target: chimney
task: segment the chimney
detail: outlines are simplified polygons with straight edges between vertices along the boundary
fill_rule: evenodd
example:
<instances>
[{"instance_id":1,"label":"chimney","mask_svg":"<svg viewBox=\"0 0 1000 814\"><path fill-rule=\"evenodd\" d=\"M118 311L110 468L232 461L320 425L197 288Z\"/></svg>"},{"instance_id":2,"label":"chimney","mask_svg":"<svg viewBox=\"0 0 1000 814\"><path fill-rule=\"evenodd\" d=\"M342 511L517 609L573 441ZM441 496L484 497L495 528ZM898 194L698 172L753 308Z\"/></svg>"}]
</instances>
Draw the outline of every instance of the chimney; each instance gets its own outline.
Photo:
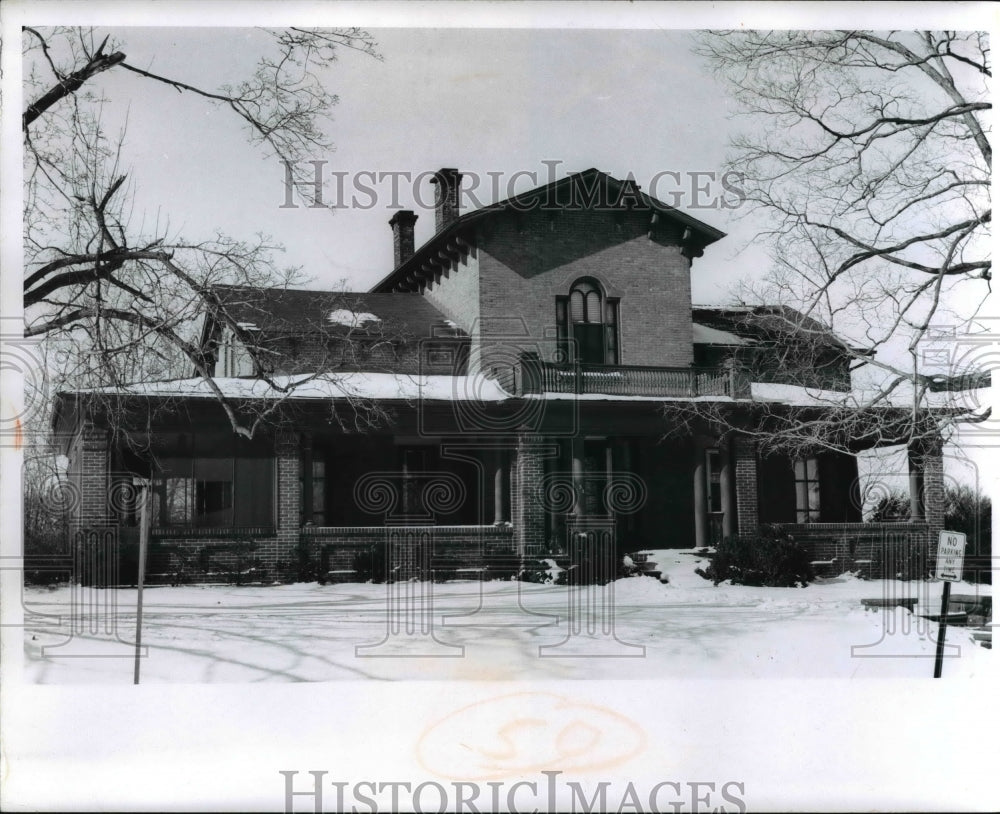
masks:
<instances>
[{"instance_id":1,"label":"chimney","mask_svg":"<svg viewBox=\"0 0 1000 814\"><path fill-rule=\"evenodd\" d=\"M439 232L459 217L458 193L462 175L456 168L442 168L431 178L431 183L437 186L435 197L435 222L436 232Z\"/></svg>"},{"instance_id":2,"label":"chimney","mask_svg":"<svg viewBox=\"0 0 1000 814\"><path fill-rule=\"evenodd\" d=\"M413 256L415 250L414 225L418 217L412 210L399 210L389 222L393 232L394 262L394 268L397 268Z\"/></svg>"}]
</instances>

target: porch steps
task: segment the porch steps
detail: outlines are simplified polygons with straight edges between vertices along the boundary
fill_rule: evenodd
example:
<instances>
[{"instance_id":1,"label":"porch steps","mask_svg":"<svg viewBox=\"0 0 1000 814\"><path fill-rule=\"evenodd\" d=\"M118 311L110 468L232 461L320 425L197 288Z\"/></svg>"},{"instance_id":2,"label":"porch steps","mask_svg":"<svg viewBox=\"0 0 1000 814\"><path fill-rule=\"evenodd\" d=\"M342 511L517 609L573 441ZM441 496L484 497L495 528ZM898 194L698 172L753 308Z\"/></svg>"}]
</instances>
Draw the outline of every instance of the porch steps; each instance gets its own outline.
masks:
<instances>
[{"instance_id":1,"label":"porch steps","mask_svg":"<svg viewBox=\"0 0 1000 814\"><path fill-rule=\"evenodd\" d=\"M650 552L640 551L628 555L641 574L647 576L660 580L662 576L662 571L657 568L658 562L648 560Z\"/></svg>"}]
</instances>

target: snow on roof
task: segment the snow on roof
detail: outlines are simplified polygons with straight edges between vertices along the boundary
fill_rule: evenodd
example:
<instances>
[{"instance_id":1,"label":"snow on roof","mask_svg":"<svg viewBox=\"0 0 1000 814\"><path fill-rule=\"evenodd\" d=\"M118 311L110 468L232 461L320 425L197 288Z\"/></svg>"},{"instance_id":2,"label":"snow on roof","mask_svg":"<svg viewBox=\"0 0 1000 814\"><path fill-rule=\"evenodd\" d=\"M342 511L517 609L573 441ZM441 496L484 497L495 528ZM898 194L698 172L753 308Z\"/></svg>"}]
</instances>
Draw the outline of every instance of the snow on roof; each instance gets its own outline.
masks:
<instances>
[{"instance_id":1,"label":"snow on roof","mask_svg":"<svg viewBox=\"0 0 1000 814\"><path fill-rule=\"evenodd\" d=\"M735 334L700 324L696 322L692 324L694 344L723 345L729 346L755 344L754 340L740 337Z\"/></svg>"},{"instance_id":2,"label":"snow on roof","mask_svg":"<svg viewBox=\"0 0 1000 814\"><path fill-rule=\"evenodd\" d=\"M273 377L275 387L262 379L216 377L212 380L226 398L241 399L328 399L361 398L397 400L487 401L495 402L506 400L510 396L492 379L482 376L414 375L390 373L356 372L352 373L334 373L313 377L306 375ZM186 379L135 384L118 389L98 388L75 392L161 397L216 398L216 393L203 378Z\"/></svg>"},{"instance_id":3,"label":"snow on roof","mask_svg":"<svg viewBox=\"0 0 1000 814\"><path fill-rule=\"evenodd\" d=\"M850 392L819 389L787 384L751 382L751 396L753 400L779 402L799 406L806 406L838 404L846 404L852 396Z\"/></svg>"},{"instance_id":4,"label":"snow on roof","mask_svg":"<svg viewBox=\"0 0 1000 814\"><path fill-rule=\"evenodd\" d=\"M356 312L352 310L340 308L330 311L327 318L330 323L353 328L361 327L369 323L377 323L381 321L381 318L374 314L369 312Z\"/></svg>"},{"instance_id":5,"label":"snow on roof","mask_svg":"<svg viewBox=\"0 0 1000 814\"><path fill-rule=\"evenodd\" d=\"M862 407L868 404L880 406L907 408L912 406L913 392L908 383L903 383L886 396L873 389L857 388L850 391L825 390L797 385L753 382L750 387L752 400L788 404L794 406L825 406ZM923 392L919 405L924 408L953 408L977 411L991 404L991 391L989 387L957 392Z\"/></svg>"}]
</instances>

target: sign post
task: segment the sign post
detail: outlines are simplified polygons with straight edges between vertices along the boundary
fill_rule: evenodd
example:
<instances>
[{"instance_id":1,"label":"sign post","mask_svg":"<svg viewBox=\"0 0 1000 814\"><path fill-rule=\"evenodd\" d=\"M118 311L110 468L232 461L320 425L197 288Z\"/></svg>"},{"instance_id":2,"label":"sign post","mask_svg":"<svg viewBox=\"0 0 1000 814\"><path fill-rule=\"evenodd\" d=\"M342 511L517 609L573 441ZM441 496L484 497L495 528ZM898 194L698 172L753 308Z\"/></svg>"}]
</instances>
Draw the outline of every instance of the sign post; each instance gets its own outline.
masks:
<instances>
[{"instance_id":1,"label":"sign post","mask_svg":"<svg viewBox=\"0 0 1000 814\"><path fill-rule=\"evenodd\" d=\"M144 480L139 486L140 526L137 591L136 627L135 638L134 677L133 683L137 685L140 683L140 663L141 653L144 576L145 575L148 544L150 530L149 491Z\"/></svg>"},{"instance_id":2,"label":"sign post","mask_svg":"<svg viewBox=\"0 0 1000 814\"><path fill-rule=\"evenodd\" d=\"M960 581L962 577L966 542L965 533L943 530L940 534L938 544L935 577L943 582L943 586L934 672L934 678L941 678L943 661L951 583Z\"/></svg>"}]
</instances>

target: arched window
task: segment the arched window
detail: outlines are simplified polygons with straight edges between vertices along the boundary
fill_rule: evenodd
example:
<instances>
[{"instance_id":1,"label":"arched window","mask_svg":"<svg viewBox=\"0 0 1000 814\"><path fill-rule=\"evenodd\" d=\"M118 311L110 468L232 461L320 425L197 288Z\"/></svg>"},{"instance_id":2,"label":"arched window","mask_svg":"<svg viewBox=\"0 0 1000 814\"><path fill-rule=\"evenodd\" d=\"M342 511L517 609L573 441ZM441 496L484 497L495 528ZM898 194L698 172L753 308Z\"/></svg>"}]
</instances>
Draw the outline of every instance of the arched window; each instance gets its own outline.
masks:
<instances>
[{"instance_id":1,"label":"arched window","mask_svg":"<svg viewBox=\"0 0 1000 814\"><path fill-rule=\"evenodd\" d=\"M583 277L571 286L568 296L556 297L556 313L560 352L564 361L575 361L592 364L618 364L617 326L618 318L618 301L605 296L600 284L595 280Z\"/></svg>"},{"instance_id":2,"label":"arched window","mask_svg":"<svg viewBox=\"0 0 1000 814\"><path fill-rule=\"evenodd\" d=\"M575 283L570 292L570 318L573 323L598 323L603 322L601 291L595 283L586 280Z\"/></svg>"}]
</instances>

